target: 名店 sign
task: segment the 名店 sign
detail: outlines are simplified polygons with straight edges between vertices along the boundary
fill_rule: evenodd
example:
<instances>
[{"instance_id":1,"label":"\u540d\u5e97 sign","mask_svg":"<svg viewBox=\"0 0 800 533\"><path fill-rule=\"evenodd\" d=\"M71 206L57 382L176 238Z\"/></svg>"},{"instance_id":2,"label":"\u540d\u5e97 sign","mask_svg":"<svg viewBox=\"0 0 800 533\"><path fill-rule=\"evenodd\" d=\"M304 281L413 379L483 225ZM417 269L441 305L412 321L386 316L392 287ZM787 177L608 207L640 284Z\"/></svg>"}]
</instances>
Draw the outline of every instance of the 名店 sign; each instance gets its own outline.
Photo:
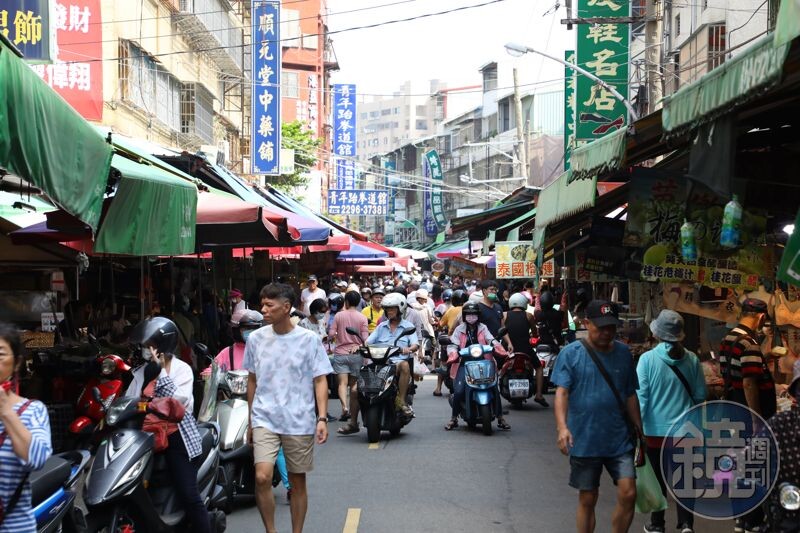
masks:
<instances>
[{"instance_id":1,"label":"\u540d\u5e97 sign","mask_svg":"<svg viewBox=\"0 0 800 533\"><path fill-rule=\"evenodd\" d=\"M281 93L280 89L282 48L280 41L280 0L252 0L252 65L253 85L251 101L252 120L251 129L251 157L253 174L280 175L281 121Z\"/></svg>"},{"instance_id":2,"label":"\u540d\u5e97 sign","mask_svg":"<svg viewBox=\"0 0 800 533\"><path fill-rule=\"evenodd\" d=\"M496 253L496 279L531 278L535 277L537 272L536 263L536 252L532 241L502 241L496 243L495 247Z\"/></svg>"},{"instance_id":3,"label":"\u540d\u5e97 sign","mask_svg":"<svg viewBox=\"0 0 800 533\"><path fill-rule=\"evenodd\" d=\"M601 79L624 96L628 95L629 64L629 24L604 24L579 24L577 31L577 64ZM576 105L576 118L575 137L579 140L592 140L624 127L627 121L627 110L624 104L609 91L586 76L578 75L575 91ZM578 18L606 17L628 17L630 13L630 0L578 0Z\"/></svg>"},{"instance_id":4,"label":"\u540d\u5e97 sign","mask_svg":"<svg viewBox=\"0 0 800 533\"><path fill-rule=\"evenodd\" d=\"M384 190L344 190L332 189L328 191L328 214L335 215L378 216L386 216L388 211L388 192Z\"/></svg>"},{"instance_id":5,"label":"\u540d\u5e97 sign","mask_svg":"<svg viewBox=\"0 0 800 533\"><path fill-rule=\"evenodd\" d=\"M342 156L351 157L356 155L356 143L357 139L356 130L356 104L355 100L356 88L355 84L332 84L333 96L333 124L334 128L333 141L333 151L335 156Z\"/></svg>"}]
</instances>

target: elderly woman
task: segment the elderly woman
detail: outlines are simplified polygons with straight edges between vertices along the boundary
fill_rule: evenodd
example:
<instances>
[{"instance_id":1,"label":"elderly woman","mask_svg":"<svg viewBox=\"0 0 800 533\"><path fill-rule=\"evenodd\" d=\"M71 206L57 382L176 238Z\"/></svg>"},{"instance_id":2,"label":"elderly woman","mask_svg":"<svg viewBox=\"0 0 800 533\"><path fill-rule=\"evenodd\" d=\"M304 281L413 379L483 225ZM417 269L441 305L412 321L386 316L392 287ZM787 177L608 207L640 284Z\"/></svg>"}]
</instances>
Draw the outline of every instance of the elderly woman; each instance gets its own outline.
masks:
<instances>
[{"instance_id":1,"label":"elderly woman","mask_svg":"<svg viewBox=\"0 0 800 533\"><path fill-rule=\"evenodd\" d=\"M0 468L4 483L0 485L0 503L4 512L4 518L0 518L0 533L36 533L36 523L32 510L30 485L28 478L31 471L41 468L52 452L49 420L47 409L41 402L28 400L14 393L13 380L23 361L19 334L14 327L0 322Z\"/></svg>"},{"instance_id":2,"label":"elderly woman","mask_svg":"<svg viewBox=\"0 0 800 533\"><path fill-rule=\"evenodd\" d=\"M663 495L667 494L660 463L660 454L663 441L671 426L689 409L706 399L706 390L704 374L697 356L684 348L681 342L684 338L684 321L679 313L664 309L649 326L658 343L654 348L641 356L637 368L639 386L637 393L639 399L644 432L647 439L647 456L658 479ZM677 531L681 533L693 533L693 513L677 505ZM665 532L665 510L651 513L650 523L644 527L646 532Z\"/></svg>"}]
</instances>

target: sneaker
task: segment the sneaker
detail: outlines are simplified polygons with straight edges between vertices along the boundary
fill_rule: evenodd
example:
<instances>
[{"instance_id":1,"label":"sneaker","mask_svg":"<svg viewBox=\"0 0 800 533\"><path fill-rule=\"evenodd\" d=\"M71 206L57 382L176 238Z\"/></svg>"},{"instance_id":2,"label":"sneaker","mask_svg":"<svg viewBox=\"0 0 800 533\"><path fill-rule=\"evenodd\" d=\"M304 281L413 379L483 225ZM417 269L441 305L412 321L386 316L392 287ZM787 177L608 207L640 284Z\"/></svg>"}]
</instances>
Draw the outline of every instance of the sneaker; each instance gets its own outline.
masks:
<instances>
[{"instance_id":1,"label":"sneaker","mask_svg":"<svg viewBox=\"0 0 800 533\"><path fill-rule=\"evenodd\" d=\"M664 526L659 526L651 524L648 523L648 524L644 526L644 532L647 533L663 533L666 531L665 530Z\"/></svg>"},{"instance_id":2,"label":"sneaker","mask_svg":"<svg viewBox=\"0 0 800 533\"><path fill-rule=\"evenodd\" d=\"M742 518L736 518L734 522L734 530L733 528L734 533L745 533L744 522Z\"/></svg>"},{"instance_id":3,"label":"sneaker","mask_svg":"<svg viewBox=\"0 0 800 533\"><path fill-rule=\"evenodd\" d=\"M745 533L765 533L769 531L769 527L766 524L763 523L755 525L749 525L744 528Z\"/></svg>"},{"instance_id":4,"label":"sneaker","mask_svg":"<svg viewBox=\"0 0 800 533\"><path fill-rule=\"evenodd\" d=\"M677 527L677 531L680 533L694 533L694 531L692 527L686 524L682 524Z\"/></svg>"}]
</instances>

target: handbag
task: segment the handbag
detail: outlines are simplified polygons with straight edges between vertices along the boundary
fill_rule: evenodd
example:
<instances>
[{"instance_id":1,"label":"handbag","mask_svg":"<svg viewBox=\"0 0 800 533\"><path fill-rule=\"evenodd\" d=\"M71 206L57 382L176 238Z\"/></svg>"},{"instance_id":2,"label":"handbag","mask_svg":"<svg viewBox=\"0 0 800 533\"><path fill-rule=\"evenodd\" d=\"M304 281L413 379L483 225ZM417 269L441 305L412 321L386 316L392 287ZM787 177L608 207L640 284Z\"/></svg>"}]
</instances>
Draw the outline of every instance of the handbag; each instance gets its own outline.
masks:
<instances>
[{"instance_id":1,"label":"handbag","mask_svg":"<svg viewBox=\"0 0 800 533\"><path fill-rule=\"evenodd\" d=\"M148 402L147 413L143 423L142 430L153 434L154 438L154 443L153 447L155 452L163 452L168 446L168 440L169 436L178 431L178 424L183 418L185 414L185 407L177 400L173 398L153 398ZM143 396L147 397L151 397L155 386L155 379L143 390Z\"/></svg>"},{"instance_id":2,"label":"handbag","mask_svg":"<svg viewBox=\"0 0 800 533\"><path fill-rule=\"evenodd\" d=\"M26 472L8 502L7 506L4 506L0 500L0 526L2 525L7 515L11 514L18 502L25 484L28 479L30 472ZM21 416L33 401L28 399L17 411L17 416ZM0 448L2 447L7 436L7 432L4 430L0 435Z\"/></svg>"},{"instance_id":3,"label":"handbag","mask_svg":"<svg viewBox=\"0 0 800 533\"><path fill-rule=\"evenodd\" d=\"M584 338L579 341L588 353L611 390L617 402L619 409L628 428L629 436L635 449L634 456L635 465L639 467L644 465L646 454L646 445L642 437L630 418L625 405L618 390L615 385L607 370L600 360L595 352Z\"/></svg>"}]
</instances>

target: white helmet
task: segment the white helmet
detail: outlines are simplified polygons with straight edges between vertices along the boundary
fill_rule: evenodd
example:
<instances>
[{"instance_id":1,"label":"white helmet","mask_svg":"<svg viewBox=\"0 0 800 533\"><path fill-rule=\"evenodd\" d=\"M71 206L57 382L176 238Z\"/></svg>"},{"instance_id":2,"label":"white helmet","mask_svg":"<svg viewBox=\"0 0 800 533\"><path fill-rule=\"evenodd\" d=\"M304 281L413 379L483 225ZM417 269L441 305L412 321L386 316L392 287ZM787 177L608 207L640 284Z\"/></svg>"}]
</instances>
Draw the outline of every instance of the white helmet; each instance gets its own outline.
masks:
<instances>
[{"instance_id":1,"label":"white helmet","mask_svg":"<svg viewBox=\"0 0 800 533\"><path fill-rule=\"evenodd\" d=\"M482 294L475 292L470 295L468 301L474 303L478 303L482 302L483 299Z\"/></svg>"},{"instance_id":2,"label":"white helmet","mask_svg":"<svg viewBox=\"0 0 800 533\"><path fill-rule=\"evenodd\" d=\"M398 293L389 293L382 299L381 306L384 310L390 307L394 307L398 308L400 318L404 318L406 313L407 305L406 298L402 294Z\"/></svg>"},{"instance_id":3,"label":"white helmet","mask_svg":"<svg viewBox=\"0 0 800 533\"><path fill-rule=\"evenodd\" d=\"M526 310L529 304L529 300L524 294L520 293L514 293L509 299L508 305L510 309L518 308L524 310Z\"/></svg>"}]
</instances>

